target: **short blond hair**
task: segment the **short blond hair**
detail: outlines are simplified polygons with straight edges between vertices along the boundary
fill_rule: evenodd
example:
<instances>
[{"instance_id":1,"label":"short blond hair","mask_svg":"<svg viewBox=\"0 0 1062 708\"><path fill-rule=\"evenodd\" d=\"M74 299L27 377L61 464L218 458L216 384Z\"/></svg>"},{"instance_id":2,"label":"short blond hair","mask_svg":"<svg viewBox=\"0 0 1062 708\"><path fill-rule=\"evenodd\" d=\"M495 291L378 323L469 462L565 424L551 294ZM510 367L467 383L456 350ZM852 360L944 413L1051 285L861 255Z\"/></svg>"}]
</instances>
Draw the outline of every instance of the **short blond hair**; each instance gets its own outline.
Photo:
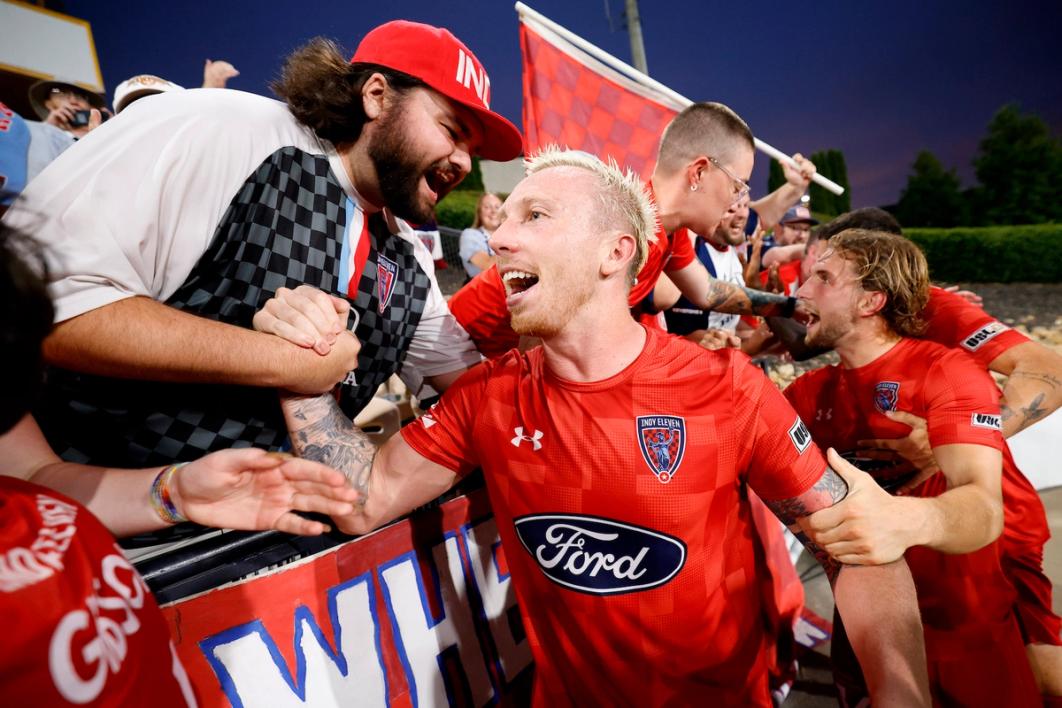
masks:
<instances>
[{"instance_id":1,"label":"short blond hair","mask_svg":"<svg viewBox=\"0 0 1062 708\"><path fill-rule=\"evenodd\" d=\"M633 284L647 257L649 239L654 238L657 230L657 212L645 185L637 174L630 170L622 171L615 160L610 158L607 163L595 156L580 150L566 150L550 145L524 161L528 176L547 169L559 167L572 167L587 170L596 177L598 186L596 219L602 227L608 229L615 228L634 237L636 244L636 252L628 271L628 283Z\"/></svg>"},{"instance_id":2,"label":"short blond hair","mask_svg":"<svg viewBox=\"0 0 1062 708\"><path fill-rule=\"evenodd\" d=\"M887 299L880 313L892 331L902 336L916 336L924 332L926 324L922 318L922 312L928 302L930 281L926 258L917 245L901 235L862 229L847 229L830 238L828 244L840 257L853 264L856 277L864 290L882 292Z\"/></svg>"}]
</instances>

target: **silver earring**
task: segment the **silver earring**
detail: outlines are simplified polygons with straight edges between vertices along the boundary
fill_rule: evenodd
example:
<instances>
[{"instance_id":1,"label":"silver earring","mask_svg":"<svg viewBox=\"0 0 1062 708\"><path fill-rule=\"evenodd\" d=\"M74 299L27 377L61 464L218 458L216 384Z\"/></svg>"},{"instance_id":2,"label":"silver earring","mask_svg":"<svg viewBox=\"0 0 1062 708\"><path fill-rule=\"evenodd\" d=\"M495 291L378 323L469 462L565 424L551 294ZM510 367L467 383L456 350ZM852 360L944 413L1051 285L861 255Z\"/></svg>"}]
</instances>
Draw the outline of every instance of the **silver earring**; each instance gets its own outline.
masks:
<instances>
[{"instance_id":1,"label":"silver earring","mask_svg":"<svg viewBox=\"0 0 1062 708\"><path fill-rule=\"evenodd\" d=\"M690 186L690 191L693 192L697 191L698 186L695 184Z\"/></svg>"}]
</instances>

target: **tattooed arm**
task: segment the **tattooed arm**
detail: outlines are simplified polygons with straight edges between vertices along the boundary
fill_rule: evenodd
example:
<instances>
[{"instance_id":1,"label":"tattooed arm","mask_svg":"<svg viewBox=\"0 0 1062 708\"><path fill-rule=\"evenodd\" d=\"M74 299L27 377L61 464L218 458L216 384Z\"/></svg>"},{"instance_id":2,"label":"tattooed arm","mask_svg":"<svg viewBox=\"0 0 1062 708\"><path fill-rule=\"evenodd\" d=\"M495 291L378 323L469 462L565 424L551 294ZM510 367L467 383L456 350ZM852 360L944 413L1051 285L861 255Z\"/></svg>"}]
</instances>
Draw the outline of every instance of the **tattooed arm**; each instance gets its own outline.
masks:
<instances>
[{"instance_id":1,"label":"tattooed arm","mask_svg":"<svg viewBox=\"0 0 1062 708\"><path fill-rule=\"evenodd\" d=\"M320 462L343 472L358 494L353 514L334 519L338 528L347 534L363 534L432 500L451 487L458 477L455 473L422 457L410 447L400 435L392 436L382 448L376 448L342 411L332 395L306 396L282 394L281 403L295 452L301 457Z\"/></svg>"},{"instance_id":2,"label":"tattooed arm","mask_svg":"<svg viewBox=\"0 0 1062 708\"><path fill-rule=\"evenodd\" d=\"M698 307L702 309L732 314L747 314L763 316L792 316L796 306L796 298L745 288L711 277L703 265L695 261L684 268L667 274L684 295Z\"/></svg>"},{"instance_id":3,"label":"tattooed arm","mask_svg":"<svg viewBox=\"0 0 1062 708\"><path fill-rule=\"evenodd\" d=\"M865 677L875 706L929 706L930 702L923 634L913 579L904 560L878 566L850 566L841 564L829 557L804 531L805 518L812 512L832 506L846 497L849 491L848 483L834 470L849 465L832 450L829 454L830 465L816 484L802 495L789 499L765 502L825 568L833 588L836 604Z\"/></svg>"},{"instance_id":4,"label":"tattooed arm","mask_svg":"<svg viewBox=\"0 0 1062 708\"><path fill-rule=\"evenodd\" d=\"M1062 405L1062 355L1037 342L1030 341L1012 347L994 359L989 365L991 371L1008 376L1003 388L1001 407L1004 437L1008 438L1052 413Z\"/></svg>"}]
</instances>

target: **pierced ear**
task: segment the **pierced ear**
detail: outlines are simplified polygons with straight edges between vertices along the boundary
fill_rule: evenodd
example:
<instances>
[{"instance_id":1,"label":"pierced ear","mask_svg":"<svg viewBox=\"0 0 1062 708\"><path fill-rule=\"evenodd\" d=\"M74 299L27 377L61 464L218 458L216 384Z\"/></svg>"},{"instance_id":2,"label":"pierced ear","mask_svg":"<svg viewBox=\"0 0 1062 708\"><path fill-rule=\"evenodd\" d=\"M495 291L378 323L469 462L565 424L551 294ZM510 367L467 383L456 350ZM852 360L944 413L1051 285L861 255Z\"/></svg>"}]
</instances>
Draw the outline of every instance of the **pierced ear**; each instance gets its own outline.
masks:
<instances>
[{"instance_id":1,"label":"pierced ear","mask_svg":"<svg viewBox=\"0 0 1062 708\"><path fill-rule=\"evenodd\" d=\"M703 171L707 168L710 163L705 156L701 156L688 163L686 170L687 186L692 191L696 191L696 186L699 182Z\"/></svg>"},{"instance_id":2,"label":"pierced ear","mask_svg":"<svg viewBox=\"0 0 1062 708\"><path fill-rule=\"evenodd\" d=\"M625 273L636 252L636 240L631 234L619 233L609 242L605 244L607 251L600 270L602 276L607 278L618 272Z\"/></svg>"},{"instance_id":3,"label":"pierced ear","mask_svg":"<svg viewBox=\"0 0 1062 708\"><path fill-rule=\"evenodd\" d=\"M361 92L364 112L369 120L374 120L382 115L388 96L389 85L383 74L375 73L363 84Z\"/></svg>"}]
</instances>

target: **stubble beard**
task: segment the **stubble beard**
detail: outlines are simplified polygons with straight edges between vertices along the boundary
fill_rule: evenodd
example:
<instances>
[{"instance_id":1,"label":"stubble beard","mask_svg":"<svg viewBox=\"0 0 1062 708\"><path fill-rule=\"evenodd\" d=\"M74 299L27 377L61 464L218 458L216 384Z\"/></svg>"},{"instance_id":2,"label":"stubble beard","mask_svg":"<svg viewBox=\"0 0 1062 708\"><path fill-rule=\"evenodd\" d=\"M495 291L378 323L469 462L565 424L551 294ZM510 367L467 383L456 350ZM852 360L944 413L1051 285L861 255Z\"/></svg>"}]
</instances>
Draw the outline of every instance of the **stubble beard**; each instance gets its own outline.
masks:
<instances>
[{"instance_id":1,"label":"stubble beard","mask_svg":"<svg viewBox=\"0 0 1062 708\"><path fill-rule=\"evenodd\" d=\"M373 165L377 176L379 189L385 205L393 214L407 221L418 224L430 221L434 216L434 205L419 196L419 187L421 178L427 170L417 159L411 147L404 121L406 100L401 98L380 119L376 139L368 145L367 154ZM445 195L439 193L438 200Z\"/></svg>"},{"instance_id":2,"label":"stubble beard","mask_svg":"<svg viewBox=\"0 0 1062 708\"><path fill-rule=\"evenodd\" d=\"M547 339L554 337L564 330L577 311L588 303L593 293L593 288L591 283L581 281L577 287L563 287L551 298L545 298L534 311L525 310L511 313L511 326L517 334Z\"/></svg>"}]
</instances>

